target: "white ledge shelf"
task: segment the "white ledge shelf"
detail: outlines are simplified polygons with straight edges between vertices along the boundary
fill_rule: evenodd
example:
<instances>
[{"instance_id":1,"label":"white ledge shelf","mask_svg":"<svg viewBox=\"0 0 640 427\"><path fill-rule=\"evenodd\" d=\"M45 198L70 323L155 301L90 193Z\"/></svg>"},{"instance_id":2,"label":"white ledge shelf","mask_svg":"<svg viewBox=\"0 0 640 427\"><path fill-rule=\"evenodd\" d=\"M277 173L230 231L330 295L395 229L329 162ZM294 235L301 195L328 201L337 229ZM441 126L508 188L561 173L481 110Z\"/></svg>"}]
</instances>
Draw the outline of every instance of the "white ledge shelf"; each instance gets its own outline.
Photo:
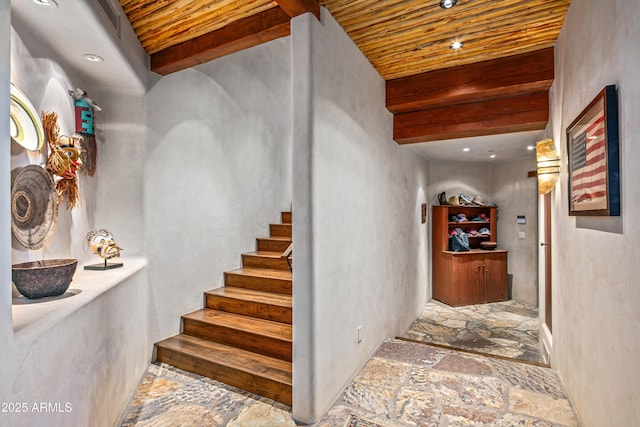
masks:
<instances>
[{"instance_id":1,"label":"white ledge shelf","mask_svg":"<svg viewBox=\"0 0 640 427\"><path fill-rule=\"evenodd\" d=\"M13 329L16 338L30 339L35 338L53 327L63 319L80 309L110 289L122 283L143 269L148 264L145 258L131 257L133 258L118 258L117 261L123 263L124 267L102 271L94 271L84 270L84 265L78 265L77 269L67 292L62 296L30 300L23 296L13 297L12 304Z\"/></svg>"}]
</instances>

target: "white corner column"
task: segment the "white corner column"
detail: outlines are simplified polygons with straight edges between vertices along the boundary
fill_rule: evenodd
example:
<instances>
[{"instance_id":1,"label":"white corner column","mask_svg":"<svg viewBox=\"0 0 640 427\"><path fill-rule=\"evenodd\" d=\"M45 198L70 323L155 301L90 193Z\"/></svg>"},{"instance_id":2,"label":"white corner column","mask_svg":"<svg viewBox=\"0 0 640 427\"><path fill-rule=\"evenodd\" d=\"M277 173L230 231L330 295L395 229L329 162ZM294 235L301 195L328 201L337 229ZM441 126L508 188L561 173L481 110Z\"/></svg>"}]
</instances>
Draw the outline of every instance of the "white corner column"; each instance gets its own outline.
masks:
<instances>
[{"instance_id":1,"label":"white corner column","mask_svg":"<svg viewBox=\"0 0 640 427\"><path fill-rule=\"evenodd\" d=\"M9 141L9 105L8 101L10 96L11 40L11 13L9 0L0 0L0 99L4 100L0 105L0 117L6 118L0 121L0 134L4 143L0 145L0 200L10 201L11 184L10 180L11 174L11 145ZM11 224L9 203L2 203L0 211L0 229L5 230L0 236L0 276L3 280L0 284L0 348L8 349L8 344L12 338L11 301L11 231Z\"/></svg>"},{"instance_id":2,"label":"white corner column","mask_svg":"<svg viewBox=\"0 0 640 427\"><path fill-rule=\"evenodd\" d=\"M312 243L313 239L312 194L313 97L312 24L316 18L308 12L291 20L292 70L292 119L293 125L292 158L292 209L293 213L292 228L295 257L293 268L293 278L295 285L293 289L293 325L293 416L298 422L314 423L319 415L315 399L316 380L314 335L314 288Z\"/></svg>"}]
</instances>

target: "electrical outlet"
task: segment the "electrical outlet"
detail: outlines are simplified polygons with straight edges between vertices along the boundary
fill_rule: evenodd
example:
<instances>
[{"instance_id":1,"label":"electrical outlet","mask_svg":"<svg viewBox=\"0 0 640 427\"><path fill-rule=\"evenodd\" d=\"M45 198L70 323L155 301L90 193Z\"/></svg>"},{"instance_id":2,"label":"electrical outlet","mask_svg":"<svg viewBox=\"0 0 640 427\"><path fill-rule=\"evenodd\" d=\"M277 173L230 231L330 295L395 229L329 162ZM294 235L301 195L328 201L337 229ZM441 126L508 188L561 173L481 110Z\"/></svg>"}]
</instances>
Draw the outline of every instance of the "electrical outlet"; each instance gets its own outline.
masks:
<instances>
[{"instance_id":1,"label":"electrical outlet","mask_svg":"<svg viewBox=\"0 0 640 427\"><path fill-rule=\"evenodd\" d=\"M357 342L360 343L362 342L362 326L358 326L357 331Z\"/></svg>"},{"instance_id":2,"label":"electrical outlet","mask_svg":"<svg viewBox=\"0 0 640 427\"><path fill-rule=\"evenodd\" d=\"M518 238L521 239L525 239L525 233L524 231L520 231L519 233L518 231Z\"/></svg>"}]
</instances>

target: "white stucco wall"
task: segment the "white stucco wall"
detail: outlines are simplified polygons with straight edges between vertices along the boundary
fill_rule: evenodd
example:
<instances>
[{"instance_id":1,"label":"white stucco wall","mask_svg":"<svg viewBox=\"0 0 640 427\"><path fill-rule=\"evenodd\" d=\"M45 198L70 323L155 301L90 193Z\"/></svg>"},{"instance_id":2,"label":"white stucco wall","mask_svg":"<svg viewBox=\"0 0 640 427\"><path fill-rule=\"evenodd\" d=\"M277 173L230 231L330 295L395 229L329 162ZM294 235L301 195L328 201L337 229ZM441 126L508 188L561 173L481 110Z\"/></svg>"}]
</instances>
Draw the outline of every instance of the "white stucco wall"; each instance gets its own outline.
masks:
<instances>
[{"instance_id":1,"label":"white stucco wall","mask_svg":"<svg viewBox=\"0 0 640 427\"><path fill-rule=\"evenodd\" d=\"M150 323L152 340L156 341L180 331L180 315L203 307L203 291L223 286L223 272L241 266L241 253L255 251L255 237L268 236L268 224L280 222L280 211L289 210L291 205L291 62L290 38L282 38L196 67L171 74L160 79L145 97L148 131L145 143L146 165L144 187L145 224L148 231L145 241L150 265L149 271L152 306Z\"/></svg>"},{"instance_id":2,"label":"white stucco wall","mask_svg":"<svg viewBox=\"0 0 640 427\"><path fill-rule=\"evenodd\" d=\"M0 343L9 344L12 337L11 302L12 293L11 274L11 233L3 232L0 236L0 278L2 278L0 286ZM9 99L10 93L10 88L9 84L11 67L11 37L10 0L0 0L0 99ZM11 144L3 144L0 148L0 200L11 200ZM6 204L2 204L3 208L0 211L0 229L9 231L11 227L11 210ZM9 120L1 120L0 125L0 135L10 135ZM0 106L0 117L9 117L9 102L2 102Z\"/></svg>"},{"instance_id":3,"label":"white stucco wall","mask_svg":"<svg viewBox=\"0 0 640 427\"><path fill-rule=\"evenodd\" d=\"M428 194L430 206L439 205L437 196L442 192L446 193L447 198L451 196L462 194L466 194L472 197L479 195L487 202L492 202L492 165L488 163L462 162L457 162L438 160L429 160L429 190Z\"/></svg>"},{"instance_id":4,"label":"white stucco wall","mask_svg":"<svg viewBox=\"0 0 640 427\"><path fill-rule=\"evenodd\" d=\"M144 189L145 151L144 144L146 132L144 101L143 95L98 87L91 90L90 96L111 108L103 108L96 120L99 131L97 138L99 167L91 180L96 200L95 210L87 209L88 220L99 228L105 228L112 232L118 243L123 249L122 256L137 256L144 255L144 232L145 228L143 211ZM91 207L88 200L86 206Z\"/></svg>"},{"instance_id":5,"label":"white stucco wall","mask_svg":"<svg viewBox=\"0 0 640 427\"><path fill-rule=\"evenodd\" d=\"M321 415L383 339L405 332L424 304L427 279L427 228L420 221L420 205L426 201L427 164L392 140L392 115L385 108L385 85L383 80L327 11L322 8L321 23L309 14L292 20L294 111L294 266L294 418L308 423ZM362 325L360 344L357 330Z\"/></svg>"},{"instance_id":6,"label":"white stucco wall","mask_svg":"<svg viewBox=\"0 0 640 427\"><path fill-rule=\"evenodd\" d=\"M640 154L640 84L637 79L640 66L640 2L633 0L573 0L556 45L555 62L555 80L551 93L551 109L552 135L561 151L562 168L561 179L553 194L553 337L552 364L559 372L586 427L612 425L627 426L640 425L640 370L637 363L640 350L640 251L637 241L640 229L637 218L640 211L640 168L636 165ZM588 219L568 216L566 128L605 85L616 84L618 88L620 133L621 218Z\"/></svg>"},{"instance_id":7,"label":"white stucco wall","mask_svg":"<svg viewBox=\"0 0 640 427\"><path fill-rule=\"evenodd\" d=\"M26 93L37 110L56 111L62 134L73 134L74 120L73 103L66 90L82 86L104 109L104 114L96 113L99 149L97 174L93 177L80 176L81 206L69 211L62 203L56 235L46 248L30 252L11 239L11 233L2 233L2 274L7 283L0 297L2 362L0 366L0 402L17 403L27 412L5 412L0 414L0 425L40 426L45 425L114 425L150 359L152 346L147 337L147 282L143 258L130 263L124 256L125 267L115 272L84 272L81 265L98 260L84 249L83 239L88 231L99 226L110 229L125 249L124 255L135 255L141 252L143 231L142 222L142 203L134 203L140 196L143 169L141 156L137 155L134 138L145 121L141 95L121 95L100 86L98 82L83 82L62 67L53 53L48 58L34 57L17 32L2 25L3 33L11 31L11 50L8 35L1 48L0 86L8 88L10 79ZM63 257L78 258L80 262L70 288L81 293L59 300L12 306L9 265L18 262ZM1 176L9 178L11 171L28 164L43 164L45 157L43 153L28 153L13 143L6 143L2 152ZM0 15L4 23L10 6L4 1L0 6ZM9 203L3 205L1 218L10 218ZM128 153L125 162L112 162L122 152ZM106 287L104 277L120 276ZM0 132L8 136L8 129L3 121ZM123 163L130 169L126 174L121 172ZM11 63L11 75L5 65ZM126 121L118 114L126 113Z\"/></svg>"},{"instance_id":8,"label":"white stucco wall","mask_svg":"<svg viewBox=\"0 0 640 427\"><path fill-rule=\"evenodd\" d=\"M528 178L527 173L536 169L535 155L528 159L520 160L493 165L492 170L492 188L493 200L499 207L498 236L500 247L509 251L508 256L508 270L511 277L512 299L536 306L538 305L538 282L537 271L538 251L537 196L537 178ZM526 224L517 224L517 218L520 214L526 217ZM520 238L519 233L524 233L524 238Z\"/></svg>"}]
</instances>

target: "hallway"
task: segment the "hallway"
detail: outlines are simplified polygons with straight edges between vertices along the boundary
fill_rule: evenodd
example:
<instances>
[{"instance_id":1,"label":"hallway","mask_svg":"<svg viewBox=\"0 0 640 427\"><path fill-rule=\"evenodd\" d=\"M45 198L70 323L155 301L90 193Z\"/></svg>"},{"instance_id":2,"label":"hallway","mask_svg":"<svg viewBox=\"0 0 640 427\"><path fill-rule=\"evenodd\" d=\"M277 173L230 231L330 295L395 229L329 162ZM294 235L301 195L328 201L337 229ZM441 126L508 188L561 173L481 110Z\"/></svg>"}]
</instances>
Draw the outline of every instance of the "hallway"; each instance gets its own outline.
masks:
<instances>
[{"instance_id":1,"label":"hallway","mask_svg":"<svg viewBox=\"0 0 640 427\"><path fill-rule=\"evenodd\" d=\"M546 427L579 425L574 410L556 373L549 368L488 356L474 355L432 346L400 340L388 340L382 344L315 427L364 426L389 426L398 427L421 426L441 427L450 426L494 426L499 427L526 426ZM164 364L151 364L120 422L121 427L194 425L203 426L251 426L288 427L295 426L288 407L203 377L188 373Z\"/></svg>"}]
</instances>

